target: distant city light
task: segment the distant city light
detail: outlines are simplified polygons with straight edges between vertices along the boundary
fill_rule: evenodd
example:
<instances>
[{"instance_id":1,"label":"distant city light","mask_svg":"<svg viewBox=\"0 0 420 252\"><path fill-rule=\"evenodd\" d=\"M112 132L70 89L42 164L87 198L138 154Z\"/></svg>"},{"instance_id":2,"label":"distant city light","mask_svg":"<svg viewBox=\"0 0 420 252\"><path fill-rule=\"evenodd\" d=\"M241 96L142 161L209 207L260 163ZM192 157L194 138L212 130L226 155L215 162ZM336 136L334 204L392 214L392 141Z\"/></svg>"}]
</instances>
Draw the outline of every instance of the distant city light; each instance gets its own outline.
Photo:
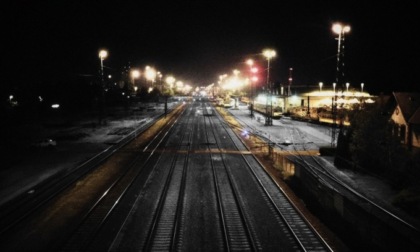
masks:
<instances>
[{"instance_id":1,"label":"distant city light","mask_svg":"<svg viewBox=\"0 0 420 252\"><path fill-rule=\"evenodd\" d=\"M53 104L52 103L51 108L56 109L57 109L61 106L58 104Z\"/></svg>"}]
</instances>

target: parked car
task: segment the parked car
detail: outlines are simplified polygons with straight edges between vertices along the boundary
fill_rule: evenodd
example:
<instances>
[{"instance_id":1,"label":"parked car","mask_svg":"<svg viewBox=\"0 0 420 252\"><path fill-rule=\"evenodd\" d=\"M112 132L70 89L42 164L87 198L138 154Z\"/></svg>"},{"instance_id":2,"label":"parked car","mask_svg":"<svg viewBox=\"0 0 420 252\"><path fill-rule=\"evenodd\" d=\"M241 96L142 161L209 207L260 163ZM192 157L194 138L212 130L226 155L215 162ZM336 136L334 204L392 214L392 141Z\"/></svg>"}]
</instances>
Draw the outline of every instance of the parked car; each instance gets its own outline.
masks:
<instances>
[{"instance_id":1,"label":"parked car","mask_svg":"<svg viewBox=\"0 0 420 252\"><path fill-rule=\"evenodd\" d=\"M46 138L47 139L43 139L33 142L31 145L31 146L39 148L51 148L56 147L57 143L56 141L52 139Z\"/></svg>"}]
</instances>

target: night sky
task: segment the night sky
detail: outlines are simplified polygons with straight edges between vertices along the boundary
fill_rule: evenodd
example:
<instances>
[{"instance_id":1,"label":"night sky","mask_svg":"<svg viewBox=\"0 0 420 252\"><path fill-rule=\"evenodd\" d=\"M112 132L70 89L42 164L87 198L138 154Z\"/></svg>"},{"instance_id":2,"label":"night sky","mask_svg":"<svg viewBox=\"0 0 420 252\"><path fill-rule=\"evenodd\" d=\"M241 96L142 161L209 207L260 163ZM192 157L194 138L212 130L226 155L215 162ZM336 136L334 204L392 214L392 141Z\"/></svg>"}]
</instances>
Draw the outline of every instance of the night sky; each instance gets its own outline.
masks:
<instances>
[{"instance_id":1,"label":"night sky","mask_svg":"<svg viewBox=\"0 0 420 252\"><path fill-rule=\"evenodd\" d=\"M216 81L219 75L243 67L245 59L252 57L265 66L266 62L260 54L265 47L275 49L278 55L272 62L271 78L277 82L286 83L288 78L288 68L293 67L294 85L315 85L321 81L327 86L334 82L337 46L336 36L331 30L332 24L338 21L350 25L352 29L346 36L345 47L346 76L351 85L358 86L363 82L367 91L377 94L382 91L418 91L419 49L418 33L420 16L415 5L394 1L388 3L374 4L367 1L306 1L271 1L237 2L227 1L101 1L26 1L17 0L2 4L0 17L2 36L2 65L1 78L3 87L23 86L29 82L36 83L97 74L100 62L98 56L99 48L106 48L110 52L105 64L109 72L119 72L128 64L134 67L153 66L164 74L171 74L184 81L199 85L207 85Z\"/></svg>"}]
</instances>

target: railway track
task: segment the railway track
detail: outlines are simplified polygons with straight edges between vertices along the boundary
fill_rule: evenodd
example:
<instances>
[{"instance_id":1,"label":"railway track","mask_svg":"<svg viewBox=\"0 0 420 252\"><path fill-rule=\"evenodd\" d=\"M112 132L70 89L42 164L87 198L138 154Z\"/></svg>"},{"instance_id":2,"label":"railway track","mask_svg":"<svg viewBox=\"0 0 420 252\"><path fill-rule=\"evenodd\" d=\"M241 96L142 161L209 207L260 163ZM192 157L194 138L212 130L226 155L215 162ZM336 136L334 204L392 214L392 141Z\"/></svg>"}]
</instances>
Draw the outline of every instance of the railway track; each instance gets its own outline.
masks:
<instances>
[{"instance_id":1,"label":"railway track","mask_svg":"<svg viewBox=\"0 0 420 252\"><path fill-rule=\"evenodd\" d=\"M324 185L327 187L332 188L343 197L355 203L373 216L381 216L380 219L388 224L390 230L394 229L400 231L388 231L390 232L401 233L411 246L417 246L417 238L420 233L420 229L402 217L386 203L376 199L366 196L352 185L339 177L329 168L325 161L324 161L317 156L314 156L312 152L314 143L305 141L306 137L304 132L297 127L294 126L294 122L290 121L288 127L285 127L288 131L287 135L291 140L288 153L296 163L305 168L305 171L310 173L314 179L309 183ZM266 139L267 143L270 139Z\"/></svg>"},{"instance_id":2,"label":"railway track","mask_svg":"<svg viewBox=\"0 0 420 252\"><path fill-rule=\"evenodd\" d=\"M314 175L323 183L327 183L338 189L351 197L355 197L358 201L369 205L373 208L377 210L382 214L386 215L390 219L401 224L403 226L410 230L414 233L420 234L420 230L416 227L401 218L385 207L379 204L371 199L367 197L339 178L333 173L328 169L327 170L325 166L316 156L310 155L297 155L294 152L293 154L301 164L311 170ZM298 138L302 138L302 133L299 129L293 128L292 135L297 135ZM307 151L304 143L302 146L303 150Z\"/></svg>"},{"instance_id":3,"label":"railway track","mask_svg":"<svg viewBox=\"0 0 420 252\"><path fill-rule=\"evenodd\" d=\"M6 251L31 250L31 251L60 250L66 251L83 250L94 236L130 185L131 178L142 170L134 167L136 163L148 163L153 153L152 149L159 144L161 131L144 147L139 156L135 147L129 145L142 133L146 132L154 125L150 124L145 127L132 132L127 138L91 159L82 166L65 176L57 177L54 181L43 184L38 196L31 200L22 200L10 206L10 210L17 207L19 211L8 210L7 215L11 220L6 225L2 226L2 235L0 241L0 248ZM92 197L92 201L85 205L75 206L76 211L67 211L59 206L55 207L54 204L67 204L62 202L74 198L90 197L95 193L90 191L69 196L69 192L84 180L91 176L100 176L101 166L106 166L108 162L114 162L113 159L119 160L123 166L113 170L111 178L106 178L102 185L98 185L98 192ZM65 221L69 222L64 229L59 227ZM49 240L39 239L40 233ZM50 212L57 212L57 217L52 216ZM173 114L181 113L180 109ZM69 214L78 215L72 218ZM48 223L40 223L47 219ZM137 146L142 146L141 144L133 143ZM124 162L120 158L124 156ZM18 240L24 240L23 244ZM170 120L167 127L171 125Z\"/></svg>"},{"instance_id":4,"label":"railway track","mask_svg":"<svg viewBox=\"0 0 420 252\"><path fill-rule=\"evenodd\" d=\"M290 249L305 251L331 251L331 249L328 245L305 218L294 205L283 191L278 188L268 173L263 169L261 164L251 155L243 155L242 153L241 157L247 165L248 176L243 178L239 177L236 181L247 178L253 178L253 183L257 184L260 192L260 197L264 198L266 202L272 210L272 212L283 228L275 230L282 230L275 236L284 237L289 237L294 241L288 241L289 244L295 244ZM231 138L242 139L231 134L229 134ZM225 123L223 126L227 132L227 126ZM233 141L238 149L239 149L238 143ZM236 176L244 175L240 173ZM245 146L243 143L241 146Z\"/></svg>"},{"instance_id":5,"label":"railway track","mask_svg":"<svg viewBox=\"0 0 420 252\"><path fill-rule=\"evenodd\" d=\"M75 223L69 224L66 232L56 236L56 239L48 244L34 246L32 250L79 251L123 251L130 250L153 251L186 251L195 250L218 251L268 251L272 250L315 251L327 251L331 250L277 186L237 136L212 106L202 102L194 102L187 105L177 116L171 117L157 134L145 146L135 141L129 144L133 149L122 151L122 157L114 162L119 171L113 174L112 178L98 195L74 219ZM123 162L123 156L136 157ZM17 248L28 248L29 244Z\"/></svg>"},{"instance_id":6,"label":"railway track","mask_svg":"<svg viewBox=\"0 0 420 252\"><path fill-rule=\"evenodd\" d=\"M174 125L176 123L177 117L173 116L167 123L155 136L151 142L145 146L141 153L131 163L123 174L115 180L115 182L110 185L103 197L99 198L98 200L90 210L83 221L61 249L61 251L85 251L93 241L95 237L106 221L108 216L113 212L114 208L126 194L128 190L135 181L137 177L149 172L148 169L159 157L155 152L164 142L168 133Z\"/></svg>"},{"instance_id":7,"label":"railway track","mask_svg":"<svg viewBox=\"0 0 420 252\"><path fill-rule=\"evenodd\" d=\"M89 250L98 250L119 251L123 250L162 251L174 250L179 251L191 250L228 251L256 251L285 248L298 251L305 251L309 249L316 251L329 251L328 247L317 239L303 237L303 233L307 233L308 229L299 233L293 226L306 224L301 218L289 213L287 217L280 215L278 204L287 204L271 194L278 194L278 190L267 174L263 175L263 183L252 171L251 165L260 165L253 159L249 162L249 153L235 134L215 112L213 108L203 103L194 103L178 121L179 127L172 127L165 145L154 152L163 154L153 166L153 170L143 182L134 182L143 185L134 191L136 198L130 202L120 202L131 206L124 215L122 223L112 235L107 233L112 227L112 219L102 228L104 232L99 235ZM108 235L113 240L107 244L100 244ZM293 208L289 205L281 207L284 209ZM265 184L271 184L269 190Z\"/></svg>"},{"instance_id":8,"label":"railway track","mask_svg":"<svg viewBox=\"0 0 420 252\"><path fill-rule=\"evenodd\" d=\"M420 233L420 230L391 211L384 206L370 199L339 178L328 169L325 168L325 164L321 163L318 157L313 155L310 151L314 148L308 148L305 140L305 134L301 130L294 126L294 122L290 121L290 127L287 128L289 132L288 136L290 137L293 151L288 151L291 156L295 157L295 160L305 167L322 183L329 184L334 187L337 187L342 193L354 198L358 201L371 206L371 209L376 209L382 215L389 216L388 219L392 220L408 230L412 230L413 233ZM268 144L271 140L264 135L257 133L255 134L265 140ZM240 123L250 128L253 128L242 121ZM282 148L281 144L275 143L276 147ZM307 151L307 156L302 154Z\"/></svg>"},{"instance_id":9,"label":"railway track","mask_svg":"<svg viewBox=\"0 0 420 252\"><path fill-rule=\"evenodd\" d=\"M327 188L333 188L332 190L341 195L343 199L354 203L353 208L359 208L362 212L366 211L366 216L372 216L372 221L371 228L379 223L383 223L384 232L392 233L392 236L400 235L406 240L406 244L400 246L413 247L418 248L418 238L420 234L419 228L408 220L411 218L405 219L399 212L387 203L379 199L375 199L373 195L367 196L362 192L358 190L352 183L342 178L336 174L335 170L331 168L325 160L321 159L313 153L315 143L308 141L309 137L305 135L305 132L295 125L293 120L288 122L282 130L287 130L286 134L290 140L289 146L286 148L280 144L274 142L274 145L286 152L290 159L302 168L304 168L305 173L309 173L312 179L306 183L313 183L315 197L322 197L321 194L329 190L316 190L321 187L315 185L323 185ZM271 143L270 138L265 135L259 135L267 144ZM356 239L362 241L363 237L356 238L347 242L354 243ZM388 246L399 246L397 241L392 241L395 243ZM375 246L370 244L366 239L367 246ZM376 246L381 246L377 243Z\"/></svg>"}]
</instances>

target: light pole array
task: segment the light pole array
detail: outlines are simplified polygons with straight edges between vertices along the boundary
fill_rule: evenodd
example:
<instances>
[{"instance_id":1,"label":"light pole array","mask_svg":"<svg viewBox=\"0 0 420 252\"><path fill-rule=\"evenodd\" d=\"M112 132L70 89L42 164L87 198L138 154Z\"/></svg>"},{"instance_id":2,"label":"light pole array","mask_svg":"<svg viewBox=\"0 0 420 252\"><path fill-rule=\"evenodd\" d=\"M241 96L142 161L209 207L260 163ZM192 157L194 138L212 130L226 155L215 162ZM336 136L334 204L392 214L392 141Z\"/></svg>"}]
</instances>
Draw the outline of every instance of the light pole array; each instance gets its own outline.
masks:
<instances>
[{"instance_id":1,"label":"light pole array","mask_svg":"<svg viewBox=\"0 0 420 252\"><path fill-rule=\"evenodd\" d=\"M267 49L263 51L263 55L266 57L267 61L267 79L266 83L267 91L266 112L266 116L265 125L267 126L271 126L272 124L272 90L269 79L270 75L270 60L274 57L276 56L276 52L274 50L270 49ZM269 99L270 101L270 107L269 104Z\"/></svg>"}]
</instances>

